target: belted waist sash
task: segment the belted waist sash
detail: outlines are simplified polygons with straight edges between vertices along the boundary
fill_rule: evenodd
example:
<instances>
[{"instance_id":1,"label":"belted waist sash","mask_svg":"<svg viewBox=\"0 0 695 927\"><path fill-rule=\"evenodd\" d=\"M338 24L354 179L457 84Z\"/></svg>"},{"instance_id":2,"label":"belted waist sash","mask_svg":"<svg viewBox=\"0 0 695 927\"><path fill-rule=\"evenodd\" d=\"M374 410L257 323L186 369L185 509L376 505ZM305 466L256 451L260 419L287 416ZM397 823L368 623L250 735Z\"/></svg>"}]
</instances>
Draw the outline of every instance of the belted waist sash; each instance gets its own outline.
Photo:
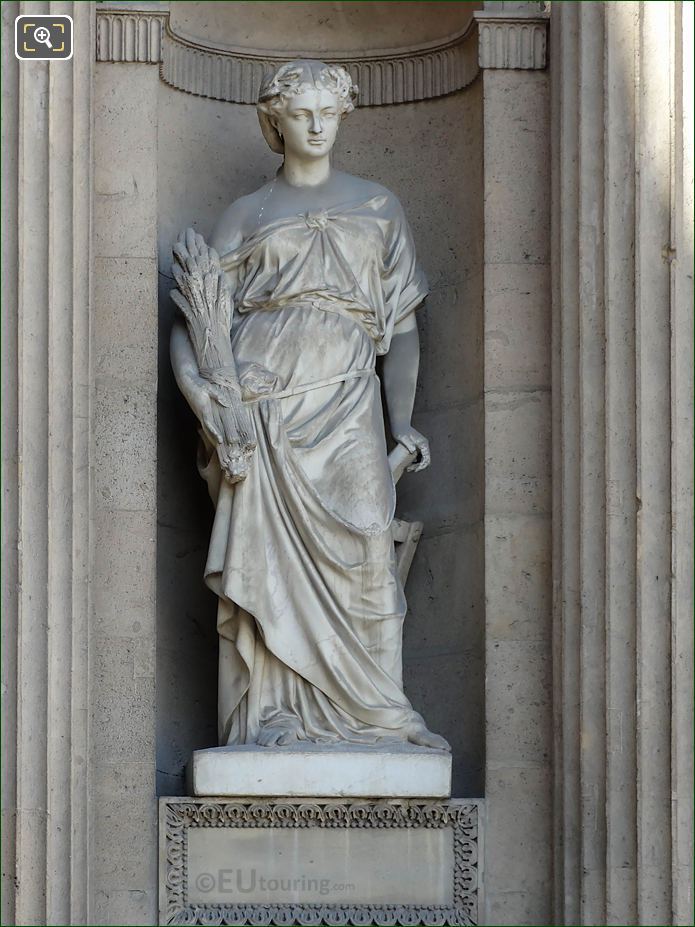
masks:
<instances>
[{"instance_id":1,"label":"belted waist sash","mask_svg":"<svg viewBox=\"0 0 695 927\"><path fill-rule=\"evenodd\" d=\"M244 402L258 402L267 399L279 399L292 397L312 390L369 375L374 373L374 367L370 367L347 372L296 386L288 389L260 394L249 399L244 399Z\"/></svg>"}]
</instances>

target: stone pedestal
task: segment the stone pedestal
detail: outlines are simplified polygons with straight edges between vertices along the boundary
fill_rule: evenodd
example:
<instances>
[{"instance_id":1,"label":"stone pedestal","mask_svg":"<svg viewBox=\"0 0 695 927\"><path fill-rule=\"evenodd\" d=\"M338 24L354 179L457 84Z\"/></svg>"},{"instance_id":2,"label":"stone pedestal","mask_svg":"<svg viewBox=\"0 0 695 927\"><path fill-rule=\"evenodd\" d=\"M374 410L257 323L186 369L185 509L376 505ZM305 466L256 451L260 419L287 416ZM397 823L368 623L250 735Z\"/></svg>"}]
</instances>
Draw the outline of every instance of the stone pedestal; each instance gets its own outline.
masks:
<instances>
[{"instance_id":1,"label":"stone pedestal","mask_svg":"<svg viewBox=\"0 0 695 927\"><path fill-rule=\"evenodd\" d=\"M167 798L160 799L160 924L382 924L463 925L478 924L481 882L478 861L480 802L468 800L432 801L385 800L352 802L323 798L301 803L281 798L259 802L248 798L224 802L209 799Z\"/></svg>"},{"instance_id":2,"label":"stone pedestal","mask_svg":"<svg viewBox=\"0 0 695 927\"><path fill-rule=\"evenodd\" d=\"M251 745L221 747L195 751L188 769L188 788L193 795L237 796L241 795L251 797L275 795L298 797L321 795L328 797L413 797L446 798L451 794L451 754L443 751L420 748L405 744L380 747L347 745L327 749L325 745L306 743L294 747L268 748Z\"/></svg>"}]
</instances>

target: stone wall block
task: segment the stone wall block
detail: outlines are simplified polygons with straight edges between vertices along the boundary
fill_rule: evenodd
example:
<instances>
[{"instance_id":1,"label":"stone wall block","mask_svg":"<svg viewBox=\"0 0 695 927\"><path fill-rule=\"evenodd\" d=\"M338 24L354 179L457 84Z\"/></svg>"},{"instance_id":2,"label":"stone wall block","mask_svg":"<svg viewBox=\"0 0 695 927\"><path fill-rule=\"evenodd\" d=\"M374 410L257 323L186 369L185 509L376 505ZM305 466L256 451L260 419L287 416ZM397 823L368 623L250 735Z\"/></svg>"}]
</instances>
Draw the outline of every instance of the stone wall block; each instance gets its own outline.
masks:
<instances>
[{"instance_id":1,"label":"stone wall block","mask_svg":"<svg viewBox=\"0 0 695 927\"><path fill-rule=\"evenodd\" d=\"M145 881L147 873L142 870L137 855L130 850L139 840L143 824L152 812L149 800L144 797L139 786L142 778L149 775L148 765L131 759L111 764L104 762L94 767L94 790L105 811L105 819L111 831L112 841L110 846L102 845L92 862L95 873L101 881L108 882L110 887L109 894L131 891L137 895L146 891L149 887ZM122 814L122 807L127 804L133 804L136 813L124 820Z\"/></svg>"},{"instance_id":2,"label":"stone wall block","mask_svg":"<svg viewBox=\"0 0 695 927\"><path fill-rule=\"evenodd\" d=\"M95 639L95 657L93 663L93 674L99 690L99 696L94 707L103 722L92 732L92 749L99 762L105 764L127 763L134 757L152 756L154 748L154 731L149 722L152 673L144 677L139 671L139 653L148 652L154 645L153 638L141 637L136 639L116 638ZM124 825L128 822L124 816Z\"/></svg>"},{"instance_id":3,"label":"stone wall block","mask_svg":"<svg viewBox=\"0 0 695 927\"><path fill-rule=\"evenodd\" d=\"M536 641L545 639L550 632L551 560L551 548L548 528L550 516L489 515L486 520L489 530L487 556L494 565L487 577L488 611L486 629L488 638L498 641Z\"/></svg>"},{"instance_id":4,"label":"stone wall block","mask_svg":"<svg viewBox=\"0 0 695 927\"><path fill-rule=\"evenodd\" d=\"M479 461L465 454L464 445L472 434L480 434L482 411L479 400L456 407L414 411L413 425L428 436L432 453L432 463L426 480L409 479L399 486L399 510L405 518L416 509L427 514L427 528L434 531L472 525L479 519L481 506L479 472ZM461 460L466 461L466 466L461 466Z\"/></svg>"},{"instance_id":5,"label":"stone wall block","mask_svg":"<svg viewBox=\"0 0 695 927\"><path fill-rule=\"evenodd\" d=\"M490 264L485 271L485 329L486 383L490 389L513 389L520 384L545 388L550 380L549 353L547 347L547 335L550 325L550 311L547 301L539 298L539 293L547 290L550 269L544 264Z\"/></svg>"},{"instance_id":6,"label":"stone wall block","mask_svg":"<svg viewBox=\"0 0 695 927\"><path fill-rule=\"evenodd\" d=\"M95 117L94 178L95 201L94 248L96 257L128 258L133 257L154 259L156 254L157 222L156 175L157 157L157 111L156 74L135 64L126 64L109 70L108 89L96 95ZM97 65L97 74L108 65Z\"/></svg>"},{"instance_id":7,"label":"stone wall block","mask_svg":"<svg viewBox=\"0 0 695 927\"><path fill-rule=\"evenodd\" d=\"M550 766L550 755L547 737L552 703L552 685L547 650L547 642L542 637L535 641L501 640L487 640L486 759L488 764Z\"/></svg>"},{"instance_id":8,"label":"stone wall block","mask_svg":"<svg viewBox=\"0 0 695 927\"><path fill-rule=\"evenodd\" d=\"M552 923L550 880L552 845L550 837L550 820L546 813L547 798L552 780L549 768L518 763L512 766L500 765L487 761L487 787L494 799L487 798L486 840L492 841L497 850L496 855L487 854L485 875L487 902L486 923L498 925L533 925Z\"/></svg>"},{"instance_id":9,"label":"stone wall block","mask_svg":"<svg viewBox=\"0 0 695 927\"><path fill-rule=\"evenodd\" d=\"M97 465L95 475L95 499L101 508L135 511L148 510L156 482L156 460L151 450L156 428L156 390L134 386L121 387L102 383L97 386L95 412L95 442L98 448Z\"/></svg>"},{"instance_id":10,"label":"stone wall block","mask_svg":"<svg viewBox=\"0 0 695 927\"><path fill-rule=\"evenodd\" d=\"M117 637L136 639L149 634L148 618L155 602L156 580L148 560L156 534L156 520L153 512L100 509L95 515L95 528L102 542L94 552L93 581L93 630L100 638ZM113 567L113 552L116 548L122 552L117 570Z\"/></svg>"},{"instance_id":11,"label":"stone wall block","mask_svg":"<svg viewBox=\"0 0 695 927\"><path fill-rule=\"evenodd\" d=\"M486 510L489 515L536 515L550 512L551 502L550 399L548 391L531 388L527 390L502 391L490 390L486 396Z\"/></svg>"},{"instance_id":12,"label":"stone wall block","mask_svg":"<svg viewBox=\"0 0 695 927\"><path fill-rule=\"evenodd\" d=\"M431 289L424 306L424 312L420 309L421 368L419 374L419 393L427 398L427 406L449 406L467 401L480 393L482 345L482 330L469 330L475 321L482 318L483 281L481 271L468 273L461 267L461 276L452 283L438 284L437 278L444 275L436 269L431 273L431 260L427 265L431 278ZM444 242L440 254L445 253L449 245ZM429 247L434 252L438 245L430 241ZM461 323L464 318L468 320L468 327L464 328ZM447 370L447 376L442 376L442 370ZM450 277L449 268L445 274Z\"/></svg>"},{"instance_id":13,"label":"stone wall block","mask_svg":"<svg viewBox=\"0 0 695 927\"><path fill-rule=\"evenodd\" d=\"M486 264L535 264L548 262L550 245L544 218L549 208L548 181L549 148L548 143L548 113L547 76L540 72L500 71L485 71L484 79L486 84L485 109L485 258ZM522 81L524 86L523 105L519 105L519 86Z\"/></svg>"},{"instance_id":14,"label":"stone wall block","mask_svg":"<svg viewBox=\"0 0 695 927\"><path fill-rule=\"evenodd\" d=\"M133 383L145 387L157 387L157 321L146 309L157 296L157 261L153 258L97 258L95 262L95 282L94 303L101 322L99 348L94 360L95 376L113 383Z\"/></svg>"}]
</instances>

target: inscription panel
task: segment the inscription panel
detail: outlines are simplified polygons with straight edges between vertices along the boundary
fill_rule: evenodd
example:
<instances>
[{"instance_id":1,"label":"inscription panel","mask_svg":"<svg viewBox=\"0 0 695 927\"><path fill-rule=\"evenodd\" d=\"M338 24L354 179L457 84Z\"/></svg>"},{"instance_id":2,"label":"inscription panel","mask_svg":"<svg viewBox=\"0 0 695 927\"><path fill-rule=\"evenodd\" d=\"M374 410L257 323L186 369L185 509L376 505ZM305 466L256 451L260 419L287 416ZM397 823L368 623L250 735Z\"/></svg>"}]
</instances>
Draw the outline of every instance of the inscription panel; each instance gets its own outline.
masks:
<instances>
[{"instance_id":1,"label":"inscription panel","mask_svg":"<svg viewBox=\"0 0 695 927\"><path fill-rule=\"evenodd\" d=\"M462 925L477 924L481 889L479 851L481 802L468 800L431 801L398 800L348 802L328 799L308 802L241 799L225 802L206 799L160 799L160 924L383 924Z\"/></svg>"},{"instance_id":2,"label":"inscription panel","mask_svg":"<svg viewBox=\"0 0 695 927\"><path fill-rule=\"evenodd\" d=\"M312 828L261 829L195 828L187 832L188 900L191 904L226 904L233 902L269 904L275 903L452 905L453 899L453 828L416 829L352 828Z\"/></svg>"}]
</instances>

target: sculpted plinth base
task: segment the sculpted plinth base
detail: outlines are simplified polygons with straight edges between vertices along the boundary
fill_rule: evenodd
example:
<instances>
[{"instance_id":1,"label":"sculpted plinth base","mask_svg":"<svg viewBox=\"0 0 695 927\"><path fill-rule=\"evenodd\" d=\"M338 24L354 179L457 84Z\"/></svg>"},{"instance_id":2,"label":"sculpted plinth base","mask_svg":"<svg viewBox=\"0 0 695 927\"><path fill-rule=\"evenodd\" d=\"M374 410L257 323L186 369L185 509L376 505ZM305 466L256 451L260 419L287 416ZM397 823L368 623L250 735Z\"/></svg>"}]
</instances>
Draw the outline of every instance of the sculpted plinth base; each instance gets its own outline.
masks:
<instances>
[{"instance_id":1,"label":"sculpted plinth base","mask_svg":"<svg viewBox=\"0 0 695 927\"><path fill-rule=\"evenodd\" d=\"M396 744L380 747L349 744L329 746L307 742L290 746L261 748L254 745L227 746L196 751L189 766L189 792L196 796L275 796L279 794L296 797L321 795L325 797L448 797L451 792L451 754L440 750L419 748L408 744Z\"/></svg>"}]
</instances>

